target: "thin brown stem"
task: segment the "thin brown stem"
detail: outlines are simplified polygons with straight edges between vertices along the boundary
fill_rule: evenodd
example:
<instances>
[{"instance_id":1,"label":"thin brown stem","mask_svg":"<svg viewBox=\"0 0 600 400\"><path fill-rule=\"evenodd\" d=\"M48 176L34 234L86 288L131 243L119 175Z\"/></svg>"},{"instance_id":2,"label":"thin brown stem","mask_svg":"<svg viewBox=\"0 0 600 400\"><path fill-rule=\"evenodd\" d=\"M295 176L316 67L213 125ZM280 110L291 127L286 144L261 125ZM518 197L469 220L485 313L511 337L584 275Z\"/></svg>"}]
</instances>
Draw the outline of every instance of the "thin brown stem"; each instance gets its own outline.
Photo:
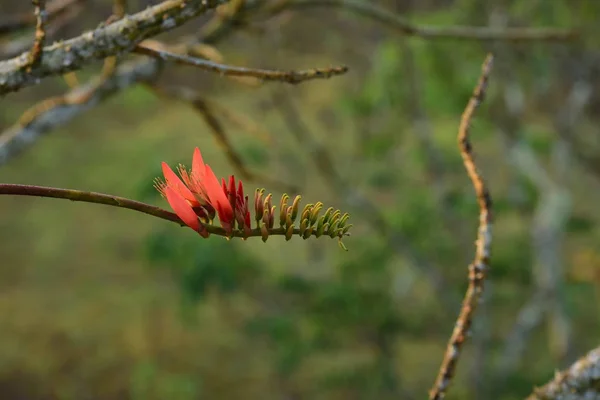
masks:
<instances>
[{"instance_id":1,"label":"thin brown stem","mask_svg":"<svg viewBox=\"0 0 600 400\"><path fill-rule=\"evenodd\" d=\"M44 197L91 203L102 204L115 207L124 208L136 211L161 219L179 224L181 226L186 226L177 215L161 208L145 203L121 197L94 192L40 186L0 183L0 195L10 195ZM242 238L255 237L262 237L264 241L265 233L259 228L255 228L247 232L234 229L230 235L221 227L209 224L203 224L207 231L212 234L225 237L238 237ZM284 236L289 233L285 227L274 228L268 228L268 236ZM304 235L307 239L309 236L306 231L299 228L294 228L291 234L298 235ZM318 234L316 230L310 232L310 236L317 236ZM350 234L345 232L344 237Z\"/></svg>"},{"instance_id":2,"label":"thin brown stem","mask_svg":"<svg viewBox=\"0 0 600 400\"><path fill-rule=\"evenodd\" d=\"M113 13L116 17L121 18L126 14L127 10L127 0L114 0L113 7Z\"/></svg>"},{"instance_id":3,"label":"thin brown stem","mask_svg":"<svg viewBox=\"0 0 600 400\"><path fill-rule=\"evenodd\" d=\"M46 5L46 0L31 0L35 8L36 24L34 43L30 52L28 62L25 68L28 70L38 66L41 60L46 37L46 27L47 13L45 9Z\"/></svg>"},{"instance_id":4,"label":"thin brown stem","mask_svg":"<svg viewBox=\"0 0 600 400\"><path fill-rule=\"evenodd\" d=\"M313 163L326 183L348 207L352 207L357 211L369 216L365 221L371 225L375 232L383 238L394 252L408 259L411 266L420 269L428 279L432 286L444 300L444 304L451 304L458 301L453 292L450 292L444 278L437 267L410 245L410 240L400 231L394 228L388 221L378 205L344 178L335 167L333 155L316 139L314 134L305 123L300 113L296 108L292 99L283 92L274 96L273 102L290 132L298 142L312 158Z\"/></svg>"},{"instance_id":5,"label":"thin brown stem","mask_svg":"<svg viewBox=\"0 0 600 400\"><path fill-rule=\"evenodd\" d=\"M0 35L7 34L26 29L36 22L37 16L29 12L21 14L7 17L4 16L0 21ZM60 15L64 12L68 11L78 5L76 4L84 1L82 0L54 0L49 2L45 8L47 16L47 23Z\"/></svg>"},{"instance_id":6,"label":"thin brown stem","mask_svg":"<svg viewBox=\"0 0 600 400\"><path fill-rule=\"evenodd\" d=\"M75 201L101 204L130 209L183 225L183 223L175 214L155 206L121 197L106 194L69 189L65 189L32 185L10 184L0 183L0 195L14 195L44 197L65 199Z\"/></svg>"},{"instance_id":7,"label":"thin brown stem","mask_svg":"<svg viewBox=\"0 0 600 400\"><path fill-rule=\"evenodd\" d=\"M346 73L348 69L346 66L341 66L326 68L315 68L306 70L290 71L285 71L258 69L226 65L207 60L174 53L141 45L137 45L133 51L136 53L145 55L166 61L171 61L180 64L194 66L212 72L228 76L235 76L252 77L267 81L278 81L295 84L314 79L325 79Z\"/></svg>"},{"instance_id":8,"label":"thin brown stem","mask_svg":"<svg viewBox=\"0 0 600 400\"><path fill-rule=\"evenodd\" d=\"M227 134L224 126L215 114L211 103L206 99L200 96L196 91L181 87L148 85L153 91L159 95L183 101L192 106L200 115L203 120L210 130L218 144L224 151L227 158L242 179L255 182L259 181L270 186L279 189L284 192L297 192L298 188L292 185L274 180L260 174L255 173L249 170L243 160L241 155L235 148L232 141Z\"/></svg>"},{"instance_id":9,"label":"thin brown stem","mask_svg":"<svg viewBox=\"0 0 600 400\"><path fill-rule=\"evenodd\" d=\"M463 346L468 336L473 320L474 313L482 295L489 262L491 244L492 206L491 196L483 180L476 167L469 138L469 130L475 111L484 99L486 89L493 62L493 57L490 53L486 58L482 67L482 73L462 116L458 136L458 142L465 167L474 187L480 210L478 233L474 260L469 266L468 271L469 283L458 318L451 336L437 377L429 396L430 400L438 400L443 399L455 372Z\"/></svg>"},{"instance_id":10,"label":"thin brown stem","mask_svg":"<svg viewBox=\"0 0 600 400\"><path fill-rule=\"evenodd\" d=\"M278 13L286 9L299 9L321 7L332 7L346 9L360 16L369 18L409 36L415 36L427 39L479 40L499 40L516 42L527 41L563 41L576 40L581 36L579 32L573 29L539 28L517 28L493 29L486 27L458 26L439 27L416 25L396 14L381 8L369 1L347 0L281 0L269 9L271 13Z\"/></svg>"}]
</instances>

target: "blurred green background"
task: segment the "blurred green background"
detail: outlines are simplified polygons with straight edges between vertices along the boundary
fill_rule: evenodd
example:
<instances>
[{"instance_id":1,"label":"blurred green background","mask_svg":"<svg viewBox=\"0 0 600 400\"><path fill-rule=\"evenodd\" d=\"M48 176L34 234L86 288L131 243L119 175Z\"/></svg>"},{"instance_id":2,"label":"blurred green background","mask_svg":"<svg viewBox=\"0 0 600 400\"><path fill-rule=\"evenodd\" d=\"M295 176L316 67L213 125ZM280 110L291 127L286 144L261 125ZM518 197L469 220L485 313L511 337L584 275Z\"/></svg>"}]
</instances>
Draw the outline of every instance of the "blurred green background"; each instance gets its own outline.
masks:
<instances>
[{"instance_id":1,"label":"blurred green background","mask_svg":"<svg viewBox=\"0 0 600 400\"><path fill-rule=\"evenodd\" d=\"M337 8L305 8L268 17L266 10L214 44L229 64L286 69L346 64L351 70L344 76L292 86L275 82L254 87L188 67L168 66L159 81L194 88L205 98L220 105L218 115L233 146L257 179L245 182L249 190L263 186L277 197L283 192L272 180L294 185L306 203L319 201L351 213L354 228L345 253L329 238L229 241L215 236L206 241L187 229L128 210L59 200L3 196L0 200L0 395L1 399L422 399L433 382L467 283L467 266L473 255L479 211L455 141L460 115L477 80L485 53L492 50L497 58L486 100L471 127L476 158L493 195L495 215L493 253L487 290L448 399L519 399L597 345L599 335L600 223L600 90L599 2L594 0L388 1L371 2L414 23L431 26L533 27L582 28L583 38L571 42L457 40L408 36L374 21ZM0 182L33 184L103 192L167 206L152 186L162 161L189 164L196 145L220 177L236 171L200 114L187 104L160 97L146 86L137 85L112 97L50 132L0 169ZM69 90L62 78L49 78L40 85L0 99L0 129L10 129L26 109L45 98ZM110 1L87 1L81 17L61 34L68 38L95 26L110 15ZM28 2L0 1L1 16L30 10ZM201 18L161 38L171 42L184 32L193 33L208 20ZM76 74L81 83L100 71L101 63ZM143 9L145 1L129 1L130 13Z\"/></svg>"}]
</instances>

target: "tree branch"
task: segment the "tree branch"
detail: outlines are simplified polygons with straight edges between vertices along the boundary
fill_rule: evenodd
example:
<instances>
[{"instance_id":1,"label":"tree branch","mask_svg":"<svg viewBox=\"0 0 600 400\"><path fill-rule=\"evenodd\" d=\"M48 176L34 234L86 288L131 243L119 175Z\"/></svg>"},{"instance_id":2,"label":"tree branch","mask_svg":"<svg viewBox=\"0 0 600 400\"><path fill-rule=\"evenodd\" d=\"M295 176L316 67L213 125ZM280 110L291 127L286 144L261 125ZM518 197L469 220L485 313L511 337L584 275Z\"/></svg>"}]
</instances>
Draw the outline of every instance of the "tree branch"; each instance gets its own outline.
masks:
<instances>
[{"instance_id":1,"label":"tree branch","mask_svg":"<svg viewBox=\"0 0 600 400\"><path fill-rule=\"evenodd\" d=\"M312 157L313 163L329 187L334 191L336 195L350 207L367 216L366 220L396 254L400 255L407 259L410 266L415 270L420 270L428 280L432 287L443 300L443 304L452 304L458 301L454 293L448 290L448 286L438 268L430 262L421 254L410 246L410 240L404 234L393 227L379 208L373 201L341 176L335 167L333 158L328 149L317 141L314 135L305 124L300 114L289 97L282 93L275 96L273 101L289 131L295 138L299 145L303 146L308 154Z\"/></svg>"},{"instance_id":2,"label":"tree branch","mask_svg":"<svg viewBox=\"0 0 600 400\"><path fill-rule=\"evenodd\" d=\"M557 372L552 380L543 386L534 390L535 391L526 400L556 400L560 399L571 400L580 400L596 398L600 397L600 347L591 351L566 370L562 372Z\"/></svg>"},{"instance_id":3,"label":"tree branch","mask_svg":"<svg viewBox=\"0 0 600 400\"><path fill-rule=\"evenodd\" d=\"M22 68L28 63L28 53L0 63L0 96L37 83L42 78L76 70L81 68L92 61L122 54L130 51L138 44L145 39L170 30L207 11L227 2L227 0L166 0L141 12L126 17L106 26L98 28L66 41L56 43L43 49L43 55L39 65L27 71Z\"/></svg>"},{"instance_id":4,"label":"tree branch","mask_svg":"<svg viewBox=\"0 0 600 400\"><path fill-rule=\"evenodd\" d=\"M242 180L246 180L254 182L259 181L284 192L297 192L298 188L294 185L275 180L261 174L254 173L247 168L242 157L235 148L232 141L226 133L225 127L215 114L213 107L213 103L202 97L198 92L184 87L148 85L154 92L161 96L170 98L187 103L197 111L213 135L218 145L225 153L228 160Z\"/></svg>"},{"instance_id":5,"label":"tree branch","mask_svg":"<svg viewBox=\"0 0 600 400\"><path fill-rule=\"evenodd\" d=\"M136 53L146 55L166 61L172 61L179 64L193 66L223 75L227 76L252 77L267 81L278 81L296 84L313 79L325 79L346 73L348 68L344 66L333 67L329 68L317 68L305 70L293 71L283 71L259 69L225 65L208 60L151 48L141 45L137 45L133 51Z\"/></svg>"},{"instance_id":6,"label":"tree branch","mask_svg":"<svg viewBox=\"0 0 600 400\"><path fill-rule=\"evenodd\" d=\"M381 8L369 1L349 0L280 0L270 8L270 13L278 13L286 9L299 9L321 7L333 7L346 9L360 16L369 18L409 36L416 36L427 39L480 40L498 40L518 42L523 41L565 41L576 40L581 36L579 31L572 29L538 28L514 28L492 29L485 27L457 26L440 27L416 25L396 14Z\"/></svg>"},{"instance_id":7,"label":"tree branch","mask_svg":"<svg viewBox=\"0 0 600 400\"><path fill-rule=\"evenodd\" d=\"M463 114L459 129L458 140L464 164L475 190L480 210L478 235L476 243L476 251L474 260L469 267L469 285L463 301L462 307L458 317L436 380L429 396L430 400L438 400L443 399L455 372L462 349L471 327L475 310L482 295L489 262L491 242L492 207L491 196L481 176L477 170L472 152L472 148L469 138L469 130L472 119L476 110L483 100L492 66L493 56L489 54L483 64L481 77Z\"/></svg>"},{"instance_id":8,"label":"tree branch","mask_svg":"<svg viewBox=\"0 0 600 400\"><path fill-rule=\"evenodd\" d=\"M35 7L36 25L34 42L28 58L27 64L25 69L29 71L38 66L40 62L46 38L46 23L47 19L46 4L46 0L32 0Z\"/></svg>"},{"instance_id":9,"label":"tree branch","mask_svg":"<svg viewBox=\"0 0 600 400\"><path fill-rule=\"evenodd\" d=\"M8 17L8 18L0 21L0 35L2 35L25 29L36 22L36 16L30 12ZM83 0L55 0L47 4L46 10L48 23L55 17L58 16L64 12L77 5L77 3L83 2Z\"/></svg>"},{"instance_id":10,"label":"tree branch","mask_svg":"<svg viewBox=\"0 0 600 400\"><path fill-rule=\"evenodd\" d=\"M83 0L70 0L64 3L71 4L71 7L65 9L60 12L56 12L52 13L51 7L54 2L49 4L46 8L47 16L46 27L45 31L46 35L46 41L57 35L75 19L84 10ZM0 59L7 59L15 57L26 51L32 47L34 42L29 36L22 35L12 40L8 40L0 41ZM1 31L1 23L0 24Z\"/></svg>"},{"instance_id":11,"label":"tree branch","mask_svg":"<svg viewBox=\"0 0 600 400\"><path fill-rule=\"evenodd\" d=\"M100 204L133 210L168 221L176 223L182 226L186 226L176 214L155 206L145 203L121 197L94 192L29 185L11 184L0 183L0 195L13 195L43 197L69 200L74 201ZM239 229L234 229L230 235L221 227L210 224L203 224L207 231L212 234L225 237L238 237L242 238L255 237L262 237L265 241L265 232L260 228L255 228L251 229L247 232ZM291 231L292 235L300 235L305 239L313 236L318 237L324 234L316 229L309 231L306 229L294 227ZM266 227L267 231L267 237L273 235L289 237L290 231L284 226L277 228L274 227L270 228ZM348 232L333 236L326 232L325 234L331 237L340 239L344 236L350 236Z\"/></svg>"},{"instance_id":12,"label":"tree branch","mask_svg":"<svg viewBox=\"0 0 600 400\"><path fill-rule=\"evenodd\" d=\"M153 59L126 63L116 69L115 73L108 77L99 77L87 83L72 90L65 95L45 100L27 111L15 125L0 134L0 166L8 162L10 158L18 155L44 134L54 129L101 102L105 99L139 82L153 80L160 72L160 62Z\"/></svg>"}]
</instances>

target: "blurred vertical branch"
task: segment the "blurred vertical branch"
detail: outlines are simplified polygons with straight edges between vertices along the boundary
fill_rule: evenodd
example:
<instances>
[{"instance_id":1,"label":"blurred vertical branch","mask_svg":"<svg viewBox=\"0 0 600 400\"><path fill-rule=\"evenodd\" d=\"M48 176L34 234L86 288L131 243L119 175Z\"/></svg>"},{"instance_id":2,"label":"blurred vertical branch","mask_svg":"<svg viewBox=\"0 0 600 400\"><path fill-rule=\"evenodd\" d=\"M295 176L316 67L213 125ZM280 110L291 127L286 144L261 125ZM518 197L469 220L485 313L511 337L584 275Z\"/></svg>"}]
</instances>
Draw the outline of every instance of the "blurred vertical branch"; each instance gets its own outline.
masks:
<instances>
[{"instance_id":1,"label":"blurred vertical branch","mask_svg":"<svg viewBox=\"0 0 600 400\"><path fill-rule=\"evenodd\" d=\"M469 334L473 321L474 313L482 296L489 263L491 245L492 203L489 191L477 169L473 156L469 133L471 122L476 110L484 99L493 62L493 56L489 54L483 64L481 75L461 119L458 136L459 146L465 167L474 187L480 210L478 231L474 261L470 264L468 270L469 283L457 321L447 346L443 361L433 387L429 395L430 400L436 400L444 398L455 372L463 346Z\"/></svg>"},{"instance_id":2,"label":"blurred vertical branch","mask_svg":"<svg viewBox=\"0 0 600 400\"><path fill-rule=\"evenodd\" d=\"M408 265L416 271L422 270L422 272L439 295L448 302L444 304L452 304L454 300L453 292L449 291L442 275L437 267L433 265L409 245L410 241L401 233L391 227L376 204L370 201L369 198L353 187L336 171L333 159L328 150L315 139L312 133L303 121L292 100L283 91L274 95L273 102L275 108L280 114L288 129L298 143L303 146L306 152L312 157L314 164L321 176L330 186L336 195L350 207L365 216L365 222L369 223L375 232L388 242L389 246L398 255L407 259Z\"/></svg>"},{"instance_id":3,"label":"blurred vertical branch","mask_svg":"<svg viewBox=\"0 0 600 400\"><path fill-rule=\"evenodd\" d=\"M542 321L547 320L551 339L550 348L558 360L564 359L568 356L571 346L570 322L565 310L563 295L563 257L561 249L565 229L571 210L571 196L566 186L568 173L571 164L570 157L571 150L564 139L574 136L575 124L580 120L591 93L590 85L581 77L575 79L565 101L560 100L553 123L558 135L553 151L553 174L544 168L532 149L521 138L525 93L514 77L513 69L506 64L506 68L502 69L502 79L506 80L503 93L505 114L497 118L496 124L508 140L512 159L522 175L538 188L539 198L532 222L532 238L534 253L533 276L536 287L531 297L519 312L514 327L505 342L504 349L498 367L496 385L502 385L507 376L515 369L522 357L531 333ZM508 50L502 49L510 61Z\"/></svg>"},{"instance_id":4,"label":"blurred vertical branch","mask_svg":"<svg viewBox=\"0 0 600 400\"><path fill-rule=\"evenodd\" d=\"M537 287L531 298L518 314L517 321L506 341L499 372L500 376L504 376L515 368L525 348L528 336L542 321L546 316L553 341L550 347L559 359L569 354L570 344L570 325L564 307L561 292L563 270L561 248L566 223L570 213L571 203L569 191L564 188L570 163L568 145L560 138L571 135L575 122L579 120L590 93L589 86L581 82L575 82L565 102L556 114L554 125L559 134L554 150L554 171L557 178L552 178L540 164L532 150L523 143L513 145L513 160L525 176L540 189L540 198L533 218L532 231L536 260L534 264L533 275ZM511 118L520 119L518 114Z\"/></svg>"}]
</instances>

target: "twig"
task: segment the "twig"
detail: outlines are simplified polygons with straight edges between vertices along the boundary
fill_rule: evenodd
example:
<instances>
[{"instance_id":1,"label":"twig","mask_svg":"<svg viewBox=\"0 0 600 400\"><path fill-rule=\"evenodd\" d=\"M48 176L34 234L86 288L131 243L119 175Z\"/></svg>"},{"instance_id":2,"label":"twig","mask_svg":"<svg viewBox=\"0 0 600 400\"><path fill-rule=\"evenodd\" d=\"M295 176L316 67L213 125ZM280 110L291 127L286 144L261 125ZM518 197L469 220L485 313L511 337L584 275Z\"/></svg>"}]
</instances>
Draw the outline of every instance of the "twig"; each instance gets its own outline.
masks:
<instances>
[{"instance_id":1,"label":"twig","mask_svg":"<svg viewBox=\"0 0 600 400\"><path fill-rule=\"evenodd\" d=\"M46 0L32 0L32 2L35 7L36 25L34 42L31 51L30 51L27 63L24 68L29 72L40 64L46 37L46 27L47 13L45 9L46 5Z\"/></svg>"},{"instance_id":2,"label":"twig","mask_svg":"<svg viewBox=\"0 0 600 400\"><path fill-rule=\"evenodd\" d=\"M293 71L283 71L259 69L225 65L202 59L151 48L139 44L133 51L136 53L146 55L166 61L172 61L179 64L194 66L209 71L228 76L235 76L252 77L267 81L280 81L295 84L314 79L324 79L343 74L349 69L344 66L325 68L317 68L305 70Z\"/></svg>"},{"instance_id":3,"label":"twig","mask_svg":"<svg viewBox=\"0 0 600 400\"><path fill-rule=\"evenodd\" d=\"M102 82L108 79L116 73L118 62L117 56L110 56L112 57L107 57L104 61L101 73L97 85L100 86ZM112 15L108 18L108 23L112 23L123 18L126 14L127 8L126 0L114 0L113 7L113 11Z\"/></svg>"},{"instance_id":4,"label":"twig","mask_svg":"<svg viewBox=\"0 0 600 400\"><path fill-rule=\"evenodd\" d=\"M581 35L578 31L571 29L539 28L517 28L493 29L486 27L457 26L439 27L416 25L394 13L381 8L369 1L349 0L281 0L269 9L271 13L278 13L286 9L297 9L321 7L334 7L346 9L357 14L374 20L409 36L414 36L429 39L477 40L481 41L490 40L497 40L517 42L524 41L569 41L578 39Z\"/></svg>"},{"instance_id":5,"label":"twig","mask_svg":"<svg viewBox=\"0 0 600 400\"><path fill-rule=\"evenodd\" d=\"M46 41L47 41L64 30L79 14L84 8L82 0L75 1L71 0L67 3L72 3L72 6L59 13L52 14L50 10L51 2L46 8L47 17L46 26ZM22 53L27 51L33 47L33 40L25 35L20 35L22 36L9 40L0 40L0 59L6 59L18 56ZM55 18L50 18L52 16Z\"/></svg>"},{"instance_id":6,"label":"twig","mask_svg":"<svg viewBox=\"0 0 600 400\"><path fill-rule=\"evenodd\" d=\"M0 63L0 96L34 84L40 79L49 76L76 70L93 61L128 52L145 39L163 32L169 31L202 14L224 3L228 0L166 0L159 4L110 24L96 29L69 40L56 43L43 49L45 55L39 65L29 71L24 71L22 67L27 64L28 58L27 54Z\"/></svg>"},{"instance_id":7,"label":"twig","mask_svg":"<svg viewBox=\"0 0 600 400\"><path fill-rule=\"evenodd\" d=\"M159 60L141 60L136 62L131 62L118 67L116 73L107 79L100 77L72 90L65 95L45 100L27 111L15 125L0 134L0 166L7 163L9 159L21 153L40 137L51 130L63 124L107 98L137 83L154 79L161 70Z\"/></svg>"},{"instance_id":8,"label":"twig","mask_svg":"<svg viewBox=\"0 0 600 400\"><path fill-rule=\"evenodd\" d=\"M432 287L444 299L443 304L452 304L458 301L448 289L444 278L439 272L438 268L411 247L409 239L401 232L391 226L379 208L366 196L347 182L336 170L333 159L326 147L320 144L303 121L289 96L282 94L274 97L273 101L288 129L292 133L299 144L304 146L307 153L311 155L313 163L329 186L341 200L351 207L367 216L366 221L373 227L375 232L381 236L395 253L406 258L411 268L420 269L429 281Z\"/></svg>"},{"instance_id":9,"label":"twig","mask_svg":"<svg viewBox=\"0 0 600 400\"><path fill-rule=\"evenodd\" d=\"M6 163L11 158L19 154L36 141L39 137L65 123L99 103L133 85L156 80L162 70L162 64L158 59L150 58L124 64L118 67L116 72L107 79L100 77L59 97L41 102L25 113L19 122L0 134L0 166ZM204 44L212 44L224 38L235 30L235 24L224 23L208 36L200 38ZM197 37L189 37L171 47L181 52L193 52L199 40Z\"/></svg>"},{"instance_id":10,"label":"twig","mask_svg":"<svg viewBox=\"0 0 600 400\"><path fill-rule=\"evenodd\" d=\"M535 389L533 393L526 400L556 400L560 399L571 400L597 399L600 395L600 348L596 348L577 361L573 365L563 372L557 372L552 380L543 386Z\"/></svg>"},{"instance_id":11,"label":"twig","mask_svg":"<svg viewBox=\"0 0 600 400\"><path fill-rule=\"evenodd\" d=\"M490 53L484 61L480 78L466 107L461 119L458 136L459 146L465 167L475 190L480 210L478 234L474 261L469 266L469 283L457 321L447 346L446 352L433 387L430 392L430 400L436 400L443 399L455 372L462 348L467 338L473 320L473 316L483 292L489 262L491 242L492 206L491 197L485 184L476 167L469 138L469 130L472 119L476 110L484 98L490 73L492 68L493 57Z\"/></svg>"},{"instance_id":12,"label":"twig","mask_svg":"<svg viewBox=\"0 0 600 400\"><path fill-rule=\"evenodd\" d=\"M9 195L30 196L63 199L74 201L100 204L133 210L184 226L185 225L176 214L155 206L145 203L121 197L94 192L29 185L11 184L0 183L0 195ZM209 224L204 224L204 226L209 233L226 237L264 237L265 232L258 228L254 228L246 232L235 229L229 234L221 227ZM285 226L279 227L268 228L268 236L277 235L282 236L289 235ZM307 230L295 227L291 233L296 235L305 234L305 238L319 235L316 229L309 234ZM344 236L350 235L345 233Z\"/></svg>"},{"instance_id":13,"label":"twig","mask_svg":"<svg viewBox=\"0 0 600 400\"><path fill-rule=\"evenodd\" d=\"M235 149L231 141L227 135L224 127L221 122L216 116L207 100L203 98L196 92L190 89L178 87L159 87L155 85L148 86L159 95L174 98L180 101L184 101L191 105L200 115L213 134L217 142L225 152L226 156L230 162L237 171L242 179L255 182L259 181L270 186L275 186L285 192L297 192L298 189L289 185L252 172L247 168L241 156Z\"/></svg>"},{"instance_id":14,"label":"twig","mask_svg":"<svg viewBox=\"0 0 600 400\"><path fill-rule=\"evenodd\" d=\"M16 16L12 16L7 19L0 21L0 35L11 33L27 28L36 22L36 16L28 12ZM63 12L68 10L84 0L55 0L48 3L46 9L47 19L48 23Z\"/></svg>"},{"instance_id":15,"label":"twig","mask_svg":"<svg viewBox=\"0 0 600 400\"><path fill-rule=\"evenodd\" d=\"M113 15L114 15L118 18L123 18L127 11L127 0L114 0L113 7Z\"/></svg>"}]
</instances>

